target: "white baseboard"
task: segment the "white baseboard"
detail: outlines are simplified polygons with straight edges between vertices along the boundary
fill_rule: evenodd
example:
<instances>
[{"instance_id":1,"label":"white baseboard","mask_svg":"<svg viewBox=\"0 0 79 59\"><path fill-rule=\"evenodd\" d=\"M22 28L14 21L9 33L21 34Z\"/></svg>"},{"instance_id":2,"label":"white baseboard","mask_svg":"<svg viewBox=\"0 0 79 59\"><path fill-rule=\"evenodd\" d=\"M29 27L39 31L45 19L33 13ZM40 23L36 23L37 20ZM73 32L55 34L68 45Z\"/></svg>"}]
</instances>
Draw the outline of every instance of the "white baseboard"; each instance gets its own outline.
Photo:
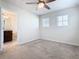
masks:
<instances>
[{"instance_id":1,"label":"white baseboard","mask_svg":"<svg viewBox=\"0 0 79 59\"><path fill-rule=\"evenodd\" d=\"M45 40L52 41L62 43L71 45L75 46L79 46L79 44L75 43L68 42L62 41L58 41L50 39L42 39Z\"/></svg>"},{"instance_id":2,"label":"white baseboard","mask_svg":"<svg viewBox=\"0 0 79 59\"><path fill-rule=\"evenodd\" d=\"M32 39L28 41L20 42L19 41L18 45L23 45L29 42L31 42L35 40L38 40L38 38L34 39Z\"/></svg>"}]
</instances>

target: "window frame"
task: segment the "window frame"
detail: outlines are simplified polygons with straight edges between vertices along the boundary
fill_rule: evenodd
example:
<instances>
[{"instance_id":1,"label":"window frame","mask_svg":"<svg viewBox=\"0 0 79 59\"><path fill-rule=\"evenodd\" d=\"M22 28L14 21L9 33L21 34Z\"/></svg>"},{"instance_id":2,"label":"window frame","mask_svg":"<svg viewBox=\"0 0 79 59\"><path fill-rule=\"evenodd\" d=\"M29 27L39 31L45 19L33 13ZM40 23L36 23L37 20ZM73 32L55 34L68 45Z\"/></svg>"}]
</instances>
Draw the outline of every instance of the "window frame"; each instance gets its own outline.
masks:
<instances>
[{"instance_id":1,"label":"window frame","mask_svg":"<svg viewBox=\"0 0 79 59\"><path fill-rule=\"evenodd\" d=\"M68 26L69 24L69 20L68 22L69 18L69 15L65 14L67 15L61 15L57 16L57 26ZM60 16L60 21L59 19ZM65 19L65 17L66 17L66 18Z\"/></svg>"}]
</instances>

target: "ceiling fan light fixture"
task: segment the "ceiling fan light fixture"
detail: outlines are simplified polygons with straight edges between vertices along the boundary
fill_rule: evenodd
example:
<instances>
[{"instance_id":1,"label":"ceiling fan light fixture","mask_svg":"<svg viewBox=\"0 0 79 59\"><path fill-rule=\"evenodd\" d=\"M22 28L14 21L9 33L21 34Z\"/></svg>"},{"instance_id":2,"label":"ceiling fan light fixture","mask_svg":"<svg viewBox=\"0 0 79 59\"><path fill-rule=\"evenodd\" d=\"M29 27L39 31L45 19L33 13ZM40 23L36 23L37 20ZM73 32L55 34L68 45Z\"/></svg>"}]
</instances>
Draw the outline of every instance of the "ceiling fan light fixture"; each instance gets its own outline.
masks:
<instances>
[{"instance_id":1,"label":"ceiling fan light fixture","mask_svg":"<svg viewBox=\"0 0 79 59\"><path fill-rule=\"evenodd\" d=\"M42 2L38 4L38 8L43 8L44 6L44 2L43 4Z\"/></svg>"}]
</instances>

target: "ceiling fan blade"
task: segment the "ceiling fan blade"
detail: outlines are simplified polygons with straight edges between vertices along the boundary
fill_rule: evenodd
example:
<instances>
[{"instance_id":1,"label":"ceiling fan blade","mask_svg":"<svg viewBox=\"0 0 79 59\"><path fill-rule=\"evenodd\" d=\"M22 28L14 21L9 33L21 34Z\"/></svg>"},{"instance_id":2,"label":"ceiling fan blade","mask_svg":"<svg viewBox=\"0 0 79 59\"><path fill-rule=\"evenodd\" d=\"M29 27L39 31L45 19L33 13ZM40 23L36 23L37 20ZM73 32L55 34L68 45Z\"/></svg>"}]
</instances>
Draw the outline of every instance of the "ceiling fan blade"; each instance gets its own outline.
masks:
<instances>
[{"instance_id":1,"label":"ceiling fan blade","mask_svg":"<svg viewBox=\"0 0 79 59\"><path fill-rule=\"evenodd\" d=\"M50 9L50 7L49 6L45 4L44 6L46 9Z\"/></svg>"},{"instance_id":2,"label":"ceiling fan blade","mask_svg":"<svg viewBox=\"0 0 79 59\"><path fill-rule=\"evenodd\" d=\"M49 3L57 0L43 0L46 2L44 3Z\"/></svg>"},{"instance_id":3,"label":"ceiling fan blade","mask_svg":"<svg viewBox=\"0 0 79 59\"><path fill-rule=\"evenodd\" d=\"M26 4L39 4L36 2L26 2Z\"/></svg>"}]
</instances>

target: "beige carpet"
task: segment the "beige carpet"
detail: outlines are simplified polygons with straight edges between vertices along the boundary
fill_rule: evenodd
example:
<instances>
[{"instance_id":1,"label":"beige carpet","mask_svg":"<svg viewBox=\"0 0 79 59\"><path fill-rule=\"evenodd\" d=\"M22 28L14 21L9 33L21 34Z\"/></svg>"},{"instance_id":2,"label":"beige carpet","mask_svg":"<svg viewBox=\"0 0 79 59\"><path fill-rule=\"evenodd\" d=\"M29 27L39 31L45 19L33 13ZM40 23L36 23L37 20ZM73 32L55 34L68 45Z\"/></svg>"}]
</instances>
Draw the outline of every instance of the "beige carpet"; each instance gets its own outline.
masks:
<instances>
[{"instance_id":1,"label":"beige carpet","mask_svg":"<svg viewBox=\"0 0 79 59\"><path fill-rule=\"evenodd\" d=\"M53 42L54 41L40 40L35 40L37 41L30 42L24 45L20 46L15 46L7 49L4 53L0 55L0 59L79 59L79 47L65 44L61 43Z\"/></svg>"}]
</instances>

